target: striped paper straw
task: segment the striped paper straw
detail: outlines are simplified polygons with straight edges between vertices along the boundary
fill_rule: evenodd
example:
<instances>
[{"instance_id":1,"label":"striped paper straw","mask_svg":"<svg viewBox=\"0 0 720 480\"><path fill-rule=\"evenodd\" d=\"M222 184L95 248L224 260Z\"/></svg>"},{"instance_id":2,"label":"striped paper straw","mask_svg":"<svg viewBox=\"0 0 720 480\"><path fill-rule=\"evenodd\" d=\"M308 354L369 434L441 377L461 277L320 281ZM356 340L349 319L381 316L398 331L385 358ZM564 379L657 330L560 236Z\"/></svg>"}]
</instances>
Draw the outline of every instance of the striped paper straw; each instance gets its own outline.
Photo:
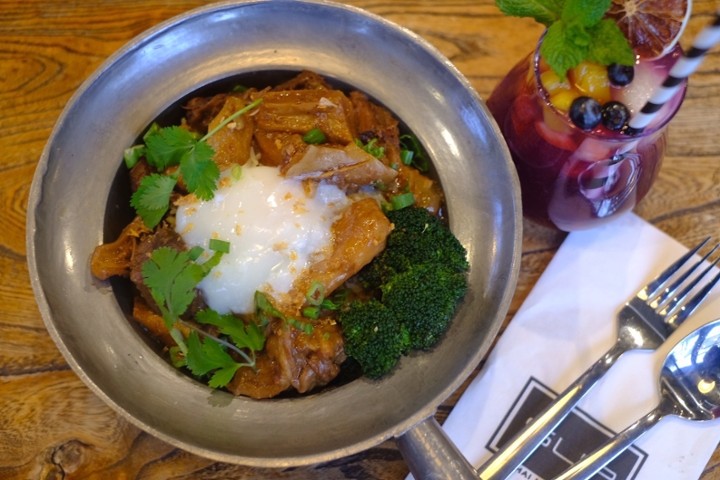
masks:
<instances>
[{"instance_id":1,"label":"striped paper straw","mask_svg":"<svg viewBox=\"0 0 720 480\"><path fill-rule=\"evenodd\" d=\"M652 94L649 100L638 113L630 121L624 133L631 136L640 134L652 121L664 105L673 97L684 81L697 69L704 59L706 53L714 46L720 42L720 10L715 15L714 21L700 32L691 48L680 57L669 71L668 75L656 92ZM585 186L583 193L588 199L598 203L598 217L613 213L613 199L605 199L606 192L613 187L615 177L627 155L637 146L639 140L629 142L608 161L596 164L595 177Z\"/></svg>"},{"instance_id":2,"label":"striped paper straw","mask_svg":"<svg viewBox=\"0 0 720 480\"><path fill-rule=\"evenodd\" d=\"M677 91L685 79L695 72L704 59L706 53L720 41L720 11L717 11L713 22L700 32L691 48L678 59L671 69L667 77L662 84L640 111L630 121L626 132L630 135L636 135L646 128L655 117L657 113Z\"/></svg>"}]
</instances>

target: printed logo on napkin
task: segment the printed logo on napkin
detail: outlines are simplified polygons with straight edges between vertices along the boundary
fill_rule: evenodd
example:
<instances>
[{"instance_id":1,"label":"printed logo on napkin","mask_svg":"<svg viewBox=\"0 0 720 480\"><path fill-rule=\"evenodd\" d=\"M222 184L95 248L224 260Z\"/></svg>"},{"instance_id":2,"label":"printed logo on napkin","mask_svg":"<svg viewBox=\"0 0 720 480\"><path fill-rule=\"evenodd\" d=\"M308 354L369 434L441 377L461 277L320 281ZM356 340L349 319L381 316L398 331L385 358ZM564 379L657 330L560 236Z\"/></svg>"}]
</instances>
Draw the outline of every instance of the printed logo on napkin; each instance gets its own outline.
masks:
<instances>
[{"instance_id":1,"label":"printed logo on napkin","mask_svg":"<svg viewBox=\"0 0 720 480\"><path fill-rule=\"evenodd\" d=\"M512 478L519 478L533 480L547 480L555 477L607 441L614 434L610 430L576 407L566 418L544 441L540 447L529 457ZM531 377L528 381L485 446L492 452L496 452L508 441L528 422L558 395L535 378ZM635 478L648 455L635 446L631 446L592 478L600 480L631 480Z\"/></svg>"}]
</instances>

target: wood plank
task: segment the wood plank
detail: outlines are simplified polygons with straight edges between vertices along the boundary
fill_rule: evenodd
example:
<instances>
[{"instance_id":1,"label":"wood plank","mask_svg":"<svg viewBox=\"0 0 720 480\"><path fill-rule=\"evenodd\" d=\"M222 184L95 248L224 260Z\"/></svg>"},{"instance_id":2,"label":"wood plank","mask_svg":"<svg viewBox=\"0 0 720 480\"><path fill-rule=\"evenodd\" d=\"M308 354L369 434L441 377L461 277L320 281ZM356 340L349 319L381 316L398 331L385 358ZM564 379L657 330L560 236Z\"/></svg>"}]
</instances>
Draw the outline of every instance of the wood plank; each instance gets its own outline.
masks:
<instances>
[{"instance_id":1,"label":"wood plank","mask_svg":"<svg viewBox=\"0 0 720 480\"><path fill-rule=\"evenodd\" d=\"M57 119L72 94L107 58L141 32L190 9L206 4L201 1L128 0L60 2L52 0L0 1L0 147L0 478L7 479L280 479L363 479L400 480L408 470L391 440L360 454L322 465L284 470L257 469L213 462L181 450L137 429L88 389L71 370L46 332L32 293L26 263L25 220L27 200L34 170ZM667 154L659 178L649 195L636 210L638 214L687 246L720 231L720 72L720 51L714 50L691 81L684 105L670 127ZM505 73L533 48L542 28L532 21L503 17L491 0L354 0L346 3L369 10L410 29L427 39L466 76L480 95L486 98ZM506 322L510 321L566 236L525 221L520 278ZM685 38L690 39L706 24L717 7L716 0L694 0L694 13ZM720 480L720 449L707 464L702 480ZM438 408L437 418L443 421L470 380Z\"/></svg>"}]
</instances>

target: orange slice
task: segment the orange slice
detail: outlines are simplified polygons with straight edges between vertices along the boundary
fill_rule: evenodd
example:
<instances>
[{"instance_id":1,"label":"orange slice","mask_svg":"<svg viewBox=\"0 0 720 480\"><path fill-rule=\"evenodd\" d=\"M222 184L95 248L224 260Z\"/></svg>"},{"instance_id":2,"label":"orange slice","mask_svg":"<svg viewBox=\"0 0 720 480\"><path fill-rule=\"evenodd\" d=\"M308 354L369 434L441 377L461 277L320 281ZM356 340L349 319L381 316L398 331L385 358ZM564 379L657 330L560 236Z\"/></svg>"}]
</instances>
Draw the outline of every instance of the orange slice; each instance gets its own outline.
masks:
<instances>
[{"instance_id":1,"label":"orange slice","mask_svg":"<svg viewBox=\"0 0 720 480\"><path fill-rule=\"evenodd\" d=\"M688 22L692 6L692 0L613 0L607 15L615 20L628 39L636 54L646 58L653 58L661 56L667 53L676 45Z\"/></svg>"},{"instance_id":2,"label":"orange slice","mask_svg":"<svg viewBox=\"0 0 720 480\"><path fill-rule=\"evenodd\" d=\"M611 100L610 82L608 76L607 66L602 65L586 61L579 64L570 70L568 75L575 87L582 93L595 99L600 103L603 104Z\"/></svg>"}]
</instances>

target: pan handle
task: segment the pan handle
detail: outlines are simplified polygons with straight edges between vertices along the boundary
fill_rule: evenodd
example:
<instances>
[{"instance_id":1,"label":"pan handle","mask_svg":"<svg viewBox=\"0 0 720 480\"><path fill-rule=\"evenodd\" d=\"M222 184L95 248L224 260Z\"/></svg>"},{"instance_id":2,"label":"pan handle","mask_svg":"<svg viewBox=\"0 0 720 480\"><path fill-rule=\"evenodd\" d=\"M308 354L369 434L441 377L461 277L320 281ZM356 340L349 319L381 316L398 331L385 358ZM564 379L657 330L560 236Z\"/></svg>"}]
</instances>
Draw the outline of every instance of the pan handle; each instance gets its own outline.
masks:
<instances>
[{"instance_id":1,"label":"pan handle","mask_svg":"<svg viewBox=\"0 0 720 480\"><path fill-rule=\"evenodd\" d=\"M459 480L478 480L477 472L448 437L434 417L430 416L396 439L398 447L415 480L444 480L448 479Z\"/></svg>"}]
</instances>

